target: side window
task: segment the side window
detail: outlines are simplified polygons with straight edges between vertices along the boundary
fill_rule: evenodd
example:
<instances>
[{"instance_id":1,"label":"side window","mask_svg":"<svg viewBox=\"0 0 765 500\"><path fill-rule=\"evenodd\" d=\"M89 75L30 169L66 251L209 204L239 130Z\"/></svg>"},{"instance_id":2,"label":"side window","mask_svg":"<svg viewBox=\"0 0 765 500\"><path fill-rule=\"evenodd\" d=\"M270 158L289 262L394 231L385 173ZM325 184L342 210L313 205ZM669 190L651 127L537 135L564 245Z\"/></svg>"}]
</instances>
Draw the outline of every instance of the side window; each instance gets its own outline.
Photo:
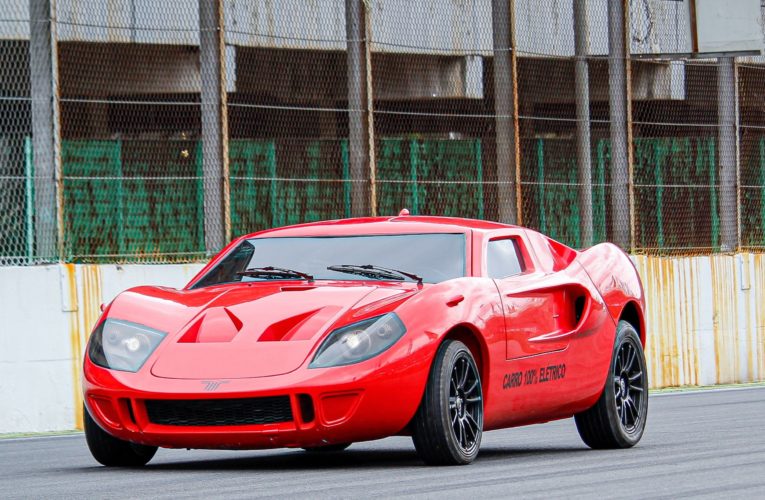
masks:
<instances>
[{"instance_id":1,"label":"side window","mask_svg":"<svg viewBox=\"0 0 765 500\"><path fill-rule=\"evenodd\" d=\"M508 277L522 273L525 268L519 248L516 240L508 237L507 239L493 240L488 243L487 254L487 268L489 277L497 279Z\"/></svg>"}]
</instances>

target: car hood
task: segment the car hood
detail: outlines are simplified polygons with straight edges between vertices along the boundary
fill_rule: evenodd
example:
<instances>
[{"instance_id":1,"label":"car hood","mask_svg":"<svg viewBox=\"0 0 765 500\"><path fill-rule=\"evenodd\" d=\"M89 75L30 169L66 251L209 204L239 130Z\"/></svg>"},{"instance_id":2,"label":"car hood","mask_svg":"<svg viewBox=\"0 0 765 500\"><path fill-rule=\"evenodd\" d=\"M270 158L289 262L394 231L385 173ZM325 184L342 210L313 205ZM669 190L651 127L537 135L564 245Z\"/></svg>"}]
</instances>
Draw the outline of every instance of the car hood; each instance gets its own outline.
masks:
<instances>
[{"instance_id":1,"label":"car hood","mask_svg":"<svg viewBox=\"0 0 765 500\"><path fill-rule=\"evenodd\" d=\"M225 379L273 376L292 372L304 363L316 344L332 329L373 315L387 312L417 293L417 285L405 283L398 286L338 283L309 284L259 283L211 287L198 290L180 290L158 287L139 287L122 293L111 305L108 311L110 317L140 323L168 334L153 356L150 370L155 377L183 379Z\"/></svg>"}]
</instances>

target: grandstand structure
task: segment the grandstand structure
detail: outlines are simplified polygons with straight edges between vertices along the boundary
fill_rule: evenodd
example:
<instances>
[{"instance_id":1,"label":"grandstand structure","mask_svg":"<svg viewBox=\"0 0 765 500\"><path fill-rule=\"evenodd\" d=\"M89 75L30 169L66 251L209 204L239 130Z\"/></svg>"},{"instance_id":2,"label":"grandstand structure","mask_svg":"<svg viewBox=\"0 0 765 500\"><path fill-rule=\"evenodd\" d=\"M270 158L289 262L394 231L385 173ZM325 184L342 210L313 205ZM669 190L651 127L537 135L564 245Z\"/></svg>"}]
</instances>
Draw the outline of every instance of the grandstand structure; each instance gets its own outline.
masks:
<instances>
[{"instance_id":1,"label":"grandstand structure","mask_svg":"<svg viewBox=\"0 0 765 500\"><path fill-rule=\"evenodd\" d=\"M404 206L416 213L484 218L530 225L577 247L612 239L633 252L703 253L765 247L765 121L761 23L728 51L699 53L695 15L703 0L609 2L605 0L538 2L531 0L172 0L0 0L0 182L6 195L0 203L0 262L12 264L51 262L194 261L216 252L232 236L282 224L359 215L394 214ZM760 7L756 1L739 0L743 14ZM622 87L614 75L616 68L625 73Z\"/></svg>"}]
</instances>

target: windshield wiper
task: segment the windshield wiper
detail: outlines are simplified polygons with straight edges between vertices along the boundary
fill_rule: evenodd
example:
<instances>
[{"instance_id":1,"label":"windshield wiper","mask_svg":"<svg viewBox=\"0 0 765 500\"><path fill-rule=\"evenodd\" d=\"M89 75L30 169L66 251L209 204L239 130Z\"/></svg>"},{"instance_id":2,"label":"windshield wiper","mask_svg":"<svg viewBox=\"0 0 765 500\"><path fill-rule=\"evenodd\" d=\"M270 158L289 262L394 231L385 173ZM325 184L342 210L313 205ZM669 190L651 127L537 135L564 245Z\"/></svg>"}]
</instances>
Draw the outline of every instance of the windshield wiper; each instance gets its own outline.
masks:
<instances>
[{"instance_id":1,"label":"windshield wiper","mask_svg":"<svg viewBox=\"0 0 765 500\"><path fill-rule=\"evenodd\" d=\"M237 275L250 277L270 279L292 279L296 278L310 281L314 280L313 276L299 271L277 267L269 266L267 267L251 268L241 271L236 272Z\"/></svg>"},{"instance_id":2,"label":"windshield wiper","mask_svg":"<svg viewBox=\"0 0 765 500\"><path fill-rule=\"evenodd\" d=\"M328 270L345 273L358 275L374 279L390 280L403 281L407 278L414 280L421 285L423 281L422 277L415 274L394 269L371 265L333 265L327 267Z\"/></svg>"}]
</instances>

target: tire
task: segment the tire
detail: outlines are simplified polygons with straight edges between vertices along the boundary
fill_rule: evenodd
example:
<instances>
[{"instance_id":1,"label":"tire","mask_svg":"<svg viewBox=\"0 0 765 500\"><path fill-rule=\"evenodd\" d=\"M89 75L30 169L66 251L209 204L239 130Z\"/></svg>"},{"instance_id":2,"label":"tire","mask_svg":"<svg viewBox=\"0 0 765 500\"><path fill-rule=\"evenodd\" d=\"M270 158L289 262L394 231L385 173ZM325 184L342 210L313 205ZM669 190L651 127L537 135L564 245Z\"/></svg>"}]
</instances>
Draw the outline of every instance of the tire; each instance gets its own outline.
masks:
<instances>
[{"instance_id":1,"label":"tire","mask_svg":"<svg viewBox=\"0 0 765 500\"><path fill-rule=\"evenodd\" d=\"M417 453L424 462L430 465L463 465L471 463L476 457L479 451L483 427L483 400L480 373L470 351L462 342L447 339L438 349L430 372L424 395L413 421L412 436Z\"/></svg>"},{"instance_id":2,"label":"tire","mask_svg":"<svg viewBox=\"0 0 765 500\"><path fill-rule=\"evenodd\" d=\"M585 444L594 449L616 449L632 447L640 441L646 425L648 405L648 377L645 358L639 337L633 326L625 321L620 321L617 326L617 332L606 384L600 397L594 406L576 415L575 420L578 432Z\"/></svg>"},{"instance_id":3,"label":"tire","mask_svg":"<svg viewBox=\"0 0 765 500\"><path fill-rule=\"evenodd\" d=\"M339 452L343 451L349 447L352 443L342 443L338 444L334 444L324 446L308 447L303 448L306 452L313 453L330 453Z\"/></svg>"},{"instance_id":4,"label":"tire","mask_svg":"<svg viewBox=\"0 0 765 500\"><path fill-rule=\"evenodd\" d=\"M157 447L141 445L118 439L103 431L89 414L88 410L84 407L84 426L86 441L91 453L95 460L105 466L116 467L136 467L143 466L151 460L157 451Z\"/></svg>"}]
</instances>

